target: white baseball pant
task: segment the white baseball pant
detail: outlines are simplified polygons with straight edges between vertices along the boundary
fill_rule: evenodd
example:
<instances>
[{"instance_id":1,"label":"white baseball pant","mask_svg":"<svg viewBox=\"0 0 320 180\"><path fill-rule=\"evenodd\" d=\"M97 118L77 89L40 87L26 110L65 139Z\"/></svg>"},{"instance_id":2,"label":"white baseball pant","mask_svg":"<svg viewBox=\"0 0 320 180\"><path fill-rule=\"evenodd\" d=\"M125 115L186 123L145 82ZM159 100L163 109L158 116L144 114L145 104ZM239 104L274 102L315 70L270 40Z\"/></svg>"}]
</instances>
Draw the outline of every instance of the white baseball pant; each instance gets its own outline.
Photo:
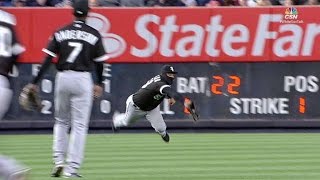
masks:
<instances>
[{"instance_id":1,"label":"white baseball pant","mask_svg":"<svg viewBox=\"0 0 320 180\"><path fill-rule=\"evenodd\" d=\"M25 177L26 175L26 174L30 169L26 167L12 158L5 156L0 155L0 179L7 180L15 180L20 178L18 177Z\"/></svg>"},{"instance_id":2,"label":"white baseball pant","mask_svg":"<svg viewBox=\"0 0 320 180\"><path fill-rule=\"evenodd\" d=\"M2 120L2 119L9 108L11 103L11 99L13 94L12 90L10 88L10 84L8 78L4 76L0 75L0 100L1 104L0 109L0 120Z\"/></svg>"},{"instance_id":3,"label":"white baseball pant","mask_svg":"<svg viewBox=\"0 0 320 180\"><path fill-rule=\"evenodd\" d=\"M144 111L142 110L134 104L133 99L131 94L127 99L126 104L126 112L123 114L115 114L113 118L114 125L116 128L120 127L127 126L144 117L150 122L155 131L161 135L165 135L166 133L166 125L164 120L160 112L160 106L158 106L154 109L150 111Z\"/></svg>"},{"instance_id":4,"label":"white baseball pant","mask_svg":"<svg viewBox=\"0 0 320 180\"><path fill-rule=\"evenodd\" d=\"M53 159L55 164L58 165L65 163L65 156L67 157L66 161L67 165L64 172L75 173L79 169L83 161L86 139L93 100L93 82L91 73L87 72L64 71L62 72L58 72L56 76L55 87L55 118L53 148ZM70 136L68 137L69 127L71 126Z\"/></svg>"}]
</instances>

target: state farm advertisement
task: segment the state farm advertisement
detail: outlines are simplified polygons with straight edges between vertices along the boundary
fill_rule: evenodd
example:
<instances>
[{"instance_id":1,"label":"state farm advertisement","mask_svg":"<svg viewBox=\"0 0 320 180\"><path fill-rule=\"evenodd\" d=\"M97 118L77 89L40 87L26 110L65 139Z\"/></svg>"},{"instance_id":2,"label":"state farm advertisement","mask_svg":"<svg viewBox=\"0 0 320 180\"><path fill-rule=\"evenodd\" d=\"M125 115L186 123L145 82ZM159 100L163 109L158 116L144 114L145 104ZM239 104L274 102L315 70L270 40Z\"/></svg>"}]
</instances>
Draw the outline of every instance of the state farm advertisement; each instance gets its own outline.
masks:
<instances>
[{"instance_id":1,"label":"state farm advertisement","mask_svg":"<svg viewBox=\"0 0 320 180\"><path fill-rule=\"evenodd\" d=\"M231 7L233 8L101 8L93 9L88 18L87 23L98 30L103 38L104 45L110 57L109 63L122 62L128 63L161 62L257 62L308 61L320 61L320 16L316 16L320 11L320 7L297 7L241 8ZM40 50L47 46L48 38L58 29L64 25L69 24L73 19L71 9L44 8L6 9L17 16L17 30L21 40L27 50L20 61L30 63L38 63L43 59L44 53ZM62 36L72 36L73 32L62 34Z\"/></svg>"}]
</instances>

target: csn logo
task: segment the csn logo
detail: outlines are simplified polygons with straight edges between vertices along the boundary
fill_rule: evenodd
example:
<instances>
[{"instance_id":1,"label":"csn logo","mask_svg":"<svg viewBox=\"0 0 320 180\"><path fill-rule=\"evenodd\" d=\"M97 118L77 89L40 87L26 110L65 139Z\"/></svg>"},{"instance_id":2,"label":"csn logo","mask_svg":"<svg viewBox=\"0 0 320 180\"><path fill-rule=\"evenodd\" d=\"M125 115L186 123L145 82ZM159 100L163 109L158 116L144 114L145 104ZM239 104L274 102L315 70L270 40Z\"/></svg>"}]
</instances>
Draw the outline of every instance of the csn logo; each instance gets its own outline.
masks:
<instances>
[{"instance_id":1,"label":"csn logo","mask_svg":"<svg viewBox=\"0 0 320 180\"><path fill-rule=\"evenodd\" d=\"M289 20L294 20L298 19L298 12L296 8L294 7L290 7L285 10L285 14L284 19Z\"/></svg>"}]
</instances>

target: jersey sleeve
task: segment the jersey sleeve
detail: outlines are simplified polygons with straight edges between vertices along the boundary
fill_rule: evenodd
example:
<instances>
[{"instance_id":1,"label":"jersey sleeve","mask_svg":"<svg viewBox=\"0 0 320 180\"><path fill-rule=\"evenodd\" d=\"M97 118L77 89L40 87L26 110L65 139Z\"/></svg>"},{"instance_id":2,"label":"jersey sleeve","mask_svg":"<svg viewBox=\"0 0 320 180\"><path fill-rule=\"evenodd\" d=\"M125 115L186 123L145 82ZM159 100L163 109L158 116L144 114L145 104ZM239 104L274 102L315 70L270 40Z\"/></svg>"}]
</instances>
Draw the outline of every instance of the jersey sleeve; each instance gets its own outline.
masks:
<instances>
[{"instance_id":1,"label":"jersey sleeve","mask_svg":"<svg viewBox=\"0 0 320 180\"><path fill-rule=\"evenodd\" d=\"M182 104L184 104L184 97L180 94L176 92L171 88L167 87L164 87L162 91L163 93L164 94L169 97L171 98L175 98L174 99Z\"/></svg>"},{"instance_id":2,"label":"jersey sleeve","mask_svg":"<svg viewBox=\"0 0 320 180\"><path fill-rule=\"evenodd\" d=\"M12 54L14 55L18 55L24 52L25 51L25 47L21 45L18 39L17 34L14 27L11 28L12 34Z\"/></svg>"},{"instance_id":3,"label":"jersey sleeve","mask_svg":"<svg viewBox=\"0 0 320 180\"><path fill-rule=\"evenodd\" d=\"M49 42L47 48L43 48L42 51L49 55L53 57L57 57L58 49L59 44L58 43L54 35L49 38Z\"/></svg>"},{"instance_id":4,"label":"jersey sleeve","mask_svg":"<svg viewBox=\"0 0 320 180\"><path fill-rule=\"evenodd\" d=\"M161 94L166 95L164 92L164 89L169 88L171 88L171 86L166 84L162 84L164 85L161 85L159 90Z\"/></svg>"},{"instance_id":5,"label":"jersey sleeve","mask_svg":"<svg viewBox=\"0 0 320 180\"><path fill-rule=\"evenodd\" d=\"M98 40L96 44L95 45L96 52L95 53L94 61L98 62L102 62L108 59L109 59L109 57L106 53L105 48L104 48L102 39L100 34L98 32L99 36L98 34Z\"/></svg>"}]
</instances>

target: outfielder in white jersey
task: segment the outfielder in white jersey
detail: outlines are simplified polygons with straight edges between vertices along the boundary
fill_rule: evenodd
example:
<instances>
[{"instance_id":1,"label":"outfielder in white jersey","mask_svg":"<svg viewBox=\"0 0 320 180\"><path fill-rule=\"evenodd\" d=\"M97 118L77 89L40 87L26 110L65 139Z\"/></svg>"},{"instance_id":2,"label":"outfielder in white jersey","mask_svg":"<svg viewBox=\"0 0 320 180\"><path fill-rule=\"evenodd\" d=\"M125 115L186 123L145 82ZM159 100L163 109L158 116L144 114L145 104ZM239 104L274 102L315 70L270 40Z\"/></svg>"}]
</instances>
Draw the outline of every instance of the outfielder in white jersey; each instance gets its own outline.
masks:
<instances>
[{"instance_id":1,"label":"outfielder in white jersey","mask_svg":"<svg viewBox=\"0 0 320 180\"><path fill-rule=\"evenodd\" d=\"M1 104L0 109L0 120L3 118L9 107L11 102L12 94L8 77L8 75L20 54L25 51L24 47L19 43L15 30L16 21L15 16L4 11L0 10L0 100Z\"/></svg>"},{"instance_id":2,"label":"outfielder in white jersey","mask_svg":"<svg viewBox=\"0 0 320 180\"><path fill-rule=\"evenodd\" d=\"M14 27L15 28L16 23L15 16L7 12L0 10L0 103L1 101L0 110L0 122L6 113L10 106L12 95L12 90L10 89L10 85L8 75L16 61L19 55L25 50L23 46L19 43ZM9 180L24 180L26 177L26 173L29 169L22 165L14 159L9 157L0 155L0 179Z\"/></svg>"}]
</instances>

